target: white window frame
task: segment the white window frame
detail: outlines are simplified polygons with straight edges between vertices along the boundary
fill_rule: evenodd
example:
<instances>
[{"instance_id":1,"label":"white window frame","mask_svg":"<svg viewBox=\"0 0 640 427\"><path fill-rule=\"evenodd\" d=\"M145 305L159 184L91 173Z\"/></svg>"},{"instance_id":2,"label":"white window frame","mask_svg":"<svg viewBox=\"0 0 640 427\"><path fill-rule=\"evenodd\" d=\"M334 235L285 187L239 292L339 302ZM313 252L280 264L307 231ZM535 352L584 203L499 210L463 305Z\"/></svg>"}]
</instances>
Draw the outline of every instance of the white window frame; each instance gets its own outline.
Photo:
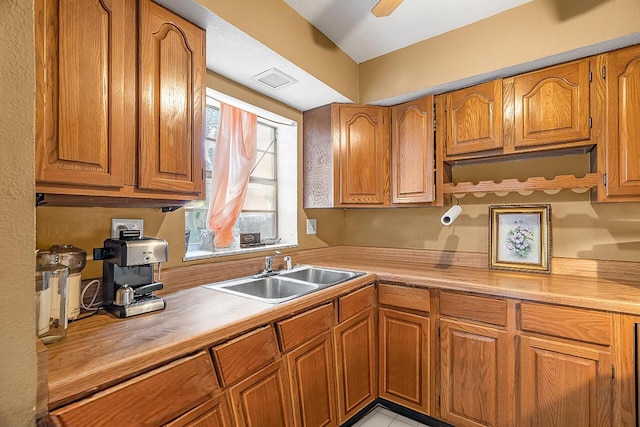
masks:
<instances>
[{"instance_id":1,"label":"white window frame","mask_svg":"<svg viewBox=\"0 0 640 427\"><path fill-rule=\"evenodd\" d=\"M209 88L207 88L207 96L217 100L255 114L267 124L276 128L277 140L276 148L277 214L276 213L278 236L281 240L276 244L247 248L227 249L215 252L202 250L187 250L183 260L188 261L273 250L298 246L298 235L297 164L297 146L298 136L297 122L264 109L252 105Z\"/></svg>"}]
</instances>

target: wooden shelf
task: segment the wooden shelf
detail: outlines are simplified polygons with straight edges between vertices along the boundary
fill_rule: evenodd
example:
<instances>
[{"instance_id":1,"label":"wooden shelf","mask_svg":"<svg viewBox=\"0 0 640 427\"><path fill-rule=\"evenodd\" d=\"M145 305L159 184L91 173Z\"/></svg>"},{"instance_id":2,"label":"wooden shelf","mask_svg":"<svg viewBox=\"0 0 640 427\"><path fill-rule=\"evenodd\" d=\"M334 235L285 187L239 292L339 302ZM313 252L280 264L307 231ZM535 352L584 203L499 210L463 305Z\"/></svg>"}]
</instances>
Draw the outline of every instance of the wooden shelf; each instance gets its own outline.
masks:
<instances>
[{"instance_id":1,"label":"wooden shelf","mask_svg":"<svg viewBox=\"0 0 640 427\"><path fill-rule=\"evenodd\" d=\"M525 192L529 191L550 190L552 191L568 189L589 189L597 186L598 173L588 173L584 177L580 178L570 175L559 175L552 179L547 179L543 177L534 177L530 178L525 181L520 181L516 179L506 179L500 182L490 181L481 181L477 183L469 182L462 182L455 184L449 183L445 183L443 189L443 194L453 194L457 195L477 193Z\"/></svg>"}]
</instances>

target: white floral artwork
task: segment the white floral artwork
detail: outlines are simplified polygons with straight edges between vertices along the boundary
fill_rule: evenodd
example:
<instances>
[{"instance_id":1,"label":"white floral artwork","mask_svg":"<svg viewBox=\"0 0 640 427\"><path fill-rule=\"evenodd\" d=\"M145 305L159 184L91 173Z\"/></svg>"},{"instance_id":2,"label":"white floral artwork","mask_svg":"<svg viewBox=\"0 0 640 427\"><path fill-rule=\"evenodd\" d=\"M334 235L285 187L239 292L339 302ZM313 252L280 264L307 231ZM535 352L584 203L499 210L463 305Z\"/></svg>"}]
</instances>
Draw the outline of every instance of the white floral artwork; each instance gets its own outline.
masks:
<instances>
[{"instance_id":1,"label":"white floral artwork","mask_svg":"<svg viewBox=\"0 0 640 427\"><path fill-rule=\"evenodd\" d=\"M502 214L499 218L499 234L498 259L502 261L513 262L537 264L541 263L540 236L540 215L536 213L530 214Z\"/></svg>"}]
</instances>

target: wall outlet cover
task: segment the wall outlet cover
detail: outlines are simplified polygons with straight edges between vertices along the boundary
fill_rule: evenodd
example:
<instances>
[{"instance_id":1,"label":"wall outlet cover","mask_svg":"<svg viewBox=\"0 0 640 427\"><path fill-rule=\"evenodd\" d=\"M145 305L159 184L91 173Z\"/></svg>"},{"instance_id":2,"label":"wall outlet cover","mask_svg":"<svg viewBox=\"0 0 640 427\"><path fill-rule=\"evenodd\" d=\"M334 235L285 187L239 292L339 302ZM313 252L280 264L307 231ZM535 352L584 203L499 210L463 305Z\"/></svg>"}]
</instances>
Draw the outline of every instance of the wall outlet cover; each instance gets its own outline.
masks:
<instances>
[{"instance_id":1,"label":"wall outlet cover","mask_svg":"<svg viewBox=\"0 0 640 427\"><path fill-rule=\"evenodd\" d=\"M111 226L111 238L119 238L121 230L139 230L141 238L144 234L143 225L144 222L143 219L119 219L113 218Z\"/></svg>"},{"instance_id":2,"label":"wall outlet cover","mask_svg":"<svg viewBox=\"0 0 640 427\"><path fill-rule=\"evenodd\" d=\"M317 219L307 219L306 224L306 229L307 235L313 235L317 234Z\"/></svg>"}]
</instances>

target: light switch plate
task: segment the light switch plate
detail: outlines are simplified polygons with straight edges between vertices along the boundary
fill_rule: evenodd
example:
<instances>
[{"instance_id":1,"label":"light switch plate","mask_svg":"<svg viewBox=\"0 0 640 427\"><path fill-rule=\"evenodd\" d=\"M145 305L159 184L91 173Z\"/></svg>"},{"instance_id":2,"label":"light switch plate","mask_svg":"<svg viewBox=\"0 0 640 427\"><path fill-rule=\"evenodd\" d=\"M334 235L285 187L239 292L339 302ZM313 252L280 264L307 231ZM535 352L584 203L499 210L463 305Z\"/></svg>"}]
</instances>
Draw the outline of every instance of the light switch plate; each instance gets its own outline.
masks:
<instances>
[{"instance_id":1,"label":"light switch plate","mask_svg":"<svg viewBox=\"0 0 640 427\"><path fill-rule=\"evenodd\" d=\"M317 234L317 220L315 219L307 219L306 222L306 229L307 235L313 235Z\"/></svg>"},{"instance_id":2,"label":"light switch plate","mask_svg":"<svg viewBox=\"0 0 640 427\"><path fill-rule=\"evenodd\" d=\"M144 234L143 225L144 222L143 219L117 219L112 219L111 232L111 238L119 238L121 230L139 230L141 238Z\"/></svg>"}]
</instances>

